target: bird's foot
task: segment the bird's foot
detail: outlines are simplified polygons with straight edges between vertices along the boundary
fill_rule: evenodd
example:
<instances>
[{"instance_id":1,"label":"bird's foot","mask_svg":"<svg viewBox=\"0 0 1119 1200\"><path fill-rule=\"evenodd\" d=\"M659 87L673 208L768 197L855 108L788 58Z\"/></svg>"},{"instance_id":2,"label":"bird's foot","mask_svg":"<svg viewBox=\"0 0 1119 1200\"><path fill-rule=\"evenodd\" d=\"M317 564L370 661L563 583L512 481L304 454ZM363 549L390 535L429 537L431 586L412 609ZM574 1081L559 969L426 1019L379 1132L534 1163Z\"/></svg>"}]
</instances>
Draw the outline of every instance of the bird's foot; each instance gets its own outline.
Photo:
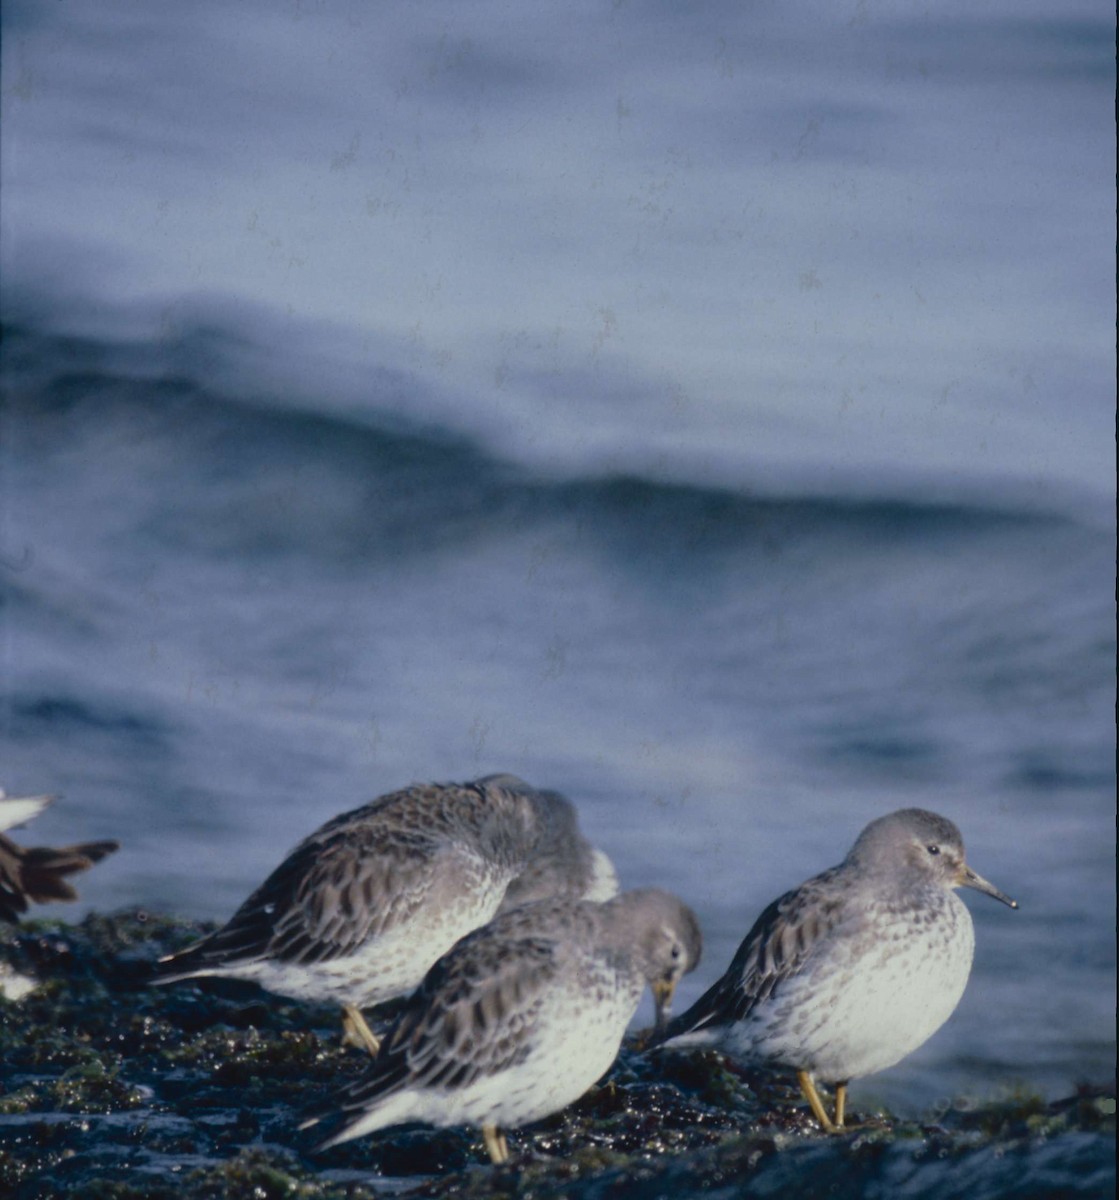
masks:
<instances>
[{"instance_id":1,"label":"bird's foot","mask_svg":"<svg viewBox=\"0 0 1119 1200\"><path fill-rule=\"evenodd\" d=\"M846 1132L851 1126L845 1125L847 1083L841 1083L836 1086L835 1115L834 1121L829 1115L809 1071L797 1071L798 1082L815 1118L825 1133L834 1134Z\"/></svg>"},{"instance_id":2,"label":"bird's foot","mask_svg":"<svg viewBox=\"0 0 1119 1200\"><path fill-rule=\"evenodd\" d=\"M504 1134L494 1125L483 1125L482 1129L484 1144L490 1156L491 1162L495 1164L501 1164L507 1162L510 1156L507 1141Z\"/></svg>"},{"instance_id":3,"label":"bird's foot","mask_svg":"<svg viewBox=\"0 0 1119 1200\"><path fill-rule=\"evenodd\" d=\"M372 1058L378 1057L381 1042L372 1031L361 1012L355 1005L347 1004L343 1006L342 1024L343 1028L342 1044L366 1049Z\"/></svg>"}]
</instances>

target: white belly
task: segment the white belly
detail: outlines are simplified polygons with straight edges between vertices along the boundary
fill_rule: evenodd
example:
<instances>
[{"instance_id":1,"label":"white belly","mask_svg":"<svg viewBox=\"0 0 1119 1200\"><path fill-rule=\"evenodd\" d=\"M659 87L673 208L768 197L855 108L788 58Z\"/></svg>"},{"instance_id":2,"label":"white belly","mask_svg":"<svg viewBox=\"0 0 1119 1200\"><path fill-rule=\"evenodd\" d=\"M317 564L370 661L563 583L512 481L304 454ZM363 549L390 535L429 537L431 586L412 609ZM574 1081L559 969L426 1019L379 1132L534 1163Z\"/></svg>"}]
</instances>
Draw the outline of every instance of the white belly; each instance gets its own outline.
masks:
<instances>
[{"instance_id":1,"label":"white belly","mask_svg":"<svg viewBox=\"0 0 1119 1200\"><path fill-rule=\"evenodd\" d=\"M949 904L935 923L924 924L918 919L863 947L857 958L842 946L832 947L820 965L779 986L773 997L728 1033L724 1043L729 1052L744 1058L807 1071L825 1081L844 1081L887 1069L918 1048L946 1021L958 1004L969 976L974 947L973 927L967 909L955 895L948 896Z\"/></svg>"}]
</instances>

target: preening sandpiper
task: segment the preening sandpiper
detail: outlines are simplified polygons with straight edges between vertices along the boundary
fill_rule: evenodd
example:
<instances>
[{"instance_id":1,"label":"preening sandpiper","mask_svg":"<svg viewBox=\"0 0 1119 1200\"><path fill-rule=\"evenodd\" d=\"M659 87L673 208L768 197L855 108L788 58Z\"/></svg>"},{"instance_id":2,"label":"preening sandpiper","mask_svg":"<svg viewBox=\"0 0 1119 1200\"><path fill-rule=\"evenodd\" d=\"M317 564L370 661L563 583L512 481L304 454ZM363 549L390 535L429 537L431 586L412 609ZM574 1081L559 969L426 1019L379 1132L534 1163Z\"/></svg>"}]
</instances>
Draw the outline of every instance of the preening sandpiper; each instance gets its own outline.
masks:
<instances>
[{"instance_id":1,"label":"preening sandpiper","mask_svg":"<svg viewBox=\"0 0 1119 1200\"><path fill-rule=\"evenodd\" d=\"M493 775L465 784L416 784L330 820L304 840L243 903L226 925L202 941L163 961L157 983L205 975L226 976L252 981L277 994L304 1001L337 1002L344 1008L347 1030L376 1054L377 1042L359 1010L411 992L428 968L460 938L492 918L509 896L521 903L549 895L602 899L617 892L617 880L608 858L584 840L571 802L556 792L536 789L513 775Z\"/></svg>"}]
</instances>

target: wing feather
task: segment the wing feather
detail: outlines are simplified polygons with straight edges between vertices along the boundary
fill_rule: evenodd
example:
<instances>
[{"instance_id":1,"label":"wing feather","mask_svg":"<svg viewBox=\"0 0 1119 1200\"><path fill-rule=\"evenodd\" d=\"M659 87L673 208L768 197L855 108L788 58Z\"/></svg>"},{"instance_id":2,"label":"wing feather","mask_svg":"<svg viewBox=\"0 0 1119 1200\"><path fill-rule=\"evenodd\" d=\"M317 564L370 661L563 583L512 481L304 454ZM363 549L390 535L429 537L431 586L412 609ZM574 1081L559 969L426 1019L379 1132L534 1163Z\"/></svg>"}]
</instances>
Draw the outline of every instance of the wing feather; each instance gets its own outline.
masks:
<instances>
[{"instance_id":1,"label":"wing feather","mask_svg":"<svg viewBox=\"0 0 1119 1200\"><path fill-rule=\"evenodd\" d=\"M402 926L422 907L434 888L449 892L457 876L467 888L486 869L476 842L492 816L496 791L528 789L521 781L502 776L466 784L422 784L383 796L361 808L334 818L302 842L243 903L226 925L206 939L165 960L158 979L165 982L214 969L262 960L305 965L347 957L369 940ZM525 830L515 825L506 853L514 858Z\"/></svg>"},{"instance_id":2,"label":"wing feather","mask_svg":"<svg viewBox=\"0 0 1119 1200\"><path fill-rule=\"evenodd\" d=\"M109 840L75 845L61 848L41 847L21 848L0 833L0 919L16 922L19 913L27 912L28 900L40 903L77 899L77 892L64 877L87 869L119 848L119 842Z\"/></svg>"},{"instance_id":3,"label":"wing feather","mask_svg":"<svg viewBox=\"0 0 1119 1200\"><path fill-rule=\"evenodd\" d=\"M401 924L421 906L434 883L462 849L415 832L354 822L349 826L333 824L305 841L254 891L220 931L164 962L174 974L263 958L304 965L349 956L366 941Z\"/></svg>"},{"instance_id":4,"label":"wing feather","mask_svg":"<svg viewBox=\"0 0 1119 1200\"><path fill-rule=\"evenodd\" d=\"M798 973L848 915L843 890L828 888L838 868L831 869L779 897L763 911L742 942L725 974L686 1011L670 1021L664 1032L655 1039L655 1044L711 1027L728 1025L746 1019L755 1008L781 988L782 983Z\"/></svg>"},{"instance_id":5,"label":"wing feather","mask_svg":"<svg viewBox=\"0 0 1119 1200\"><path fill-rule=\"evenodd\" d=\"M561 969L558 939L543 935L510 936L504 918L467 936L433 966L384 1041L380 1055L367 1073L334 1098L331 1113L364 1111L399 1088L460 1089L526 1060L536 1041L539 1018L549 987Z\"/></svg>"}]
</instances>

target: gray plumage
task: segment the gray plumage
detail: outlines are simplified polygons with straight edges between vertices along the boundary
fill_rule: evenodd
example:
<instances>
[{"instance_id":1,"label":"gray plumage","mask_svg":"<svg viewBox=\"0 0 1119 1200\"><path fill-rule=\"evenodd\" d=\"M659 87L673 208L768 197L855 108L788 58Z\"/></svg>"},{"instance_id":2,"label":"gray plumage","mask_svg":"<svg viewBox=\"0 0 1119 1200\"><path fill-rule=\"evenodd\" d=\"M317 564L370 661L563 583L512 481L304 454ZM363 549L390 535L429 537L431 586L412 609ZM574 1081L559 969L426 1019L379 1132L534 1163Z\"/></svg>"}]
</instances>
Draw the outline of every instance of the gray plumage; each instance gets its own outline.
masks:
<instances>
[{"instance_id":1,"label":"gray plumage","mask_svg":"<svg viewBox=\"0 0 1119 1200\"><path fill-rule=\"evenodd\" d=\"M492 918L517 879L523 901L549 892L581 897L585 891L604 888L604 857L583 839L571 802L557 793L540 791L511 775L493 775L471 783L414 785L332 819L303 841L244 902L223 929L163 962L158 983L202 975L223 975L252 980L276 993L299 999L365 1007L408 993L420 980L429 966L461 936Z\"/></svg>"},{"instance_id":2,"label":"gray plumage","mask_svg":"<svg viewBox=\"0 0 1119 1200\"><path fill-rule=\"evenodd\" d=\"M437 1125L465 1124L483 1128L492 1157L499 1162L505 1155L496 1127L517 1127L557 1111L586 1091L611 1066L646 983L653 988L659 1009L666 1005L678 980L695 966L701 954L701 935L695 915L672 894L648 889L624 893L604 903L545 900L509 911L463 939L433 966L387 1036L379 1057L363 1077L340 1092L330 1108L342 1125L322 1146L326 1147L403 1121L418 1120Z\"/></svg>"},{"instance_id":3,"label":"gray plumage","mask_svg":"<svg viewBox=\"0 0 1119 1200\"><path fill-rule=\"evenodd\" d=\"M689 1009L672 1021L653 1043L680 1046L718 1046L742 1061L796 1070L815 1110L810 1088L814 1077L839 1084L892 1066L921 1045L954 1011L969 976L975 940L970 915L953 890L960 885L980 890L1015 908L1017 904L967 866L961 834L950 820L920 809L905 809L876 820L865 828L843 863L812 878L768 906L745 937L725 974ZM842 1096L835 1126L842 1126Z\"/></svg>"}]
</instances>

